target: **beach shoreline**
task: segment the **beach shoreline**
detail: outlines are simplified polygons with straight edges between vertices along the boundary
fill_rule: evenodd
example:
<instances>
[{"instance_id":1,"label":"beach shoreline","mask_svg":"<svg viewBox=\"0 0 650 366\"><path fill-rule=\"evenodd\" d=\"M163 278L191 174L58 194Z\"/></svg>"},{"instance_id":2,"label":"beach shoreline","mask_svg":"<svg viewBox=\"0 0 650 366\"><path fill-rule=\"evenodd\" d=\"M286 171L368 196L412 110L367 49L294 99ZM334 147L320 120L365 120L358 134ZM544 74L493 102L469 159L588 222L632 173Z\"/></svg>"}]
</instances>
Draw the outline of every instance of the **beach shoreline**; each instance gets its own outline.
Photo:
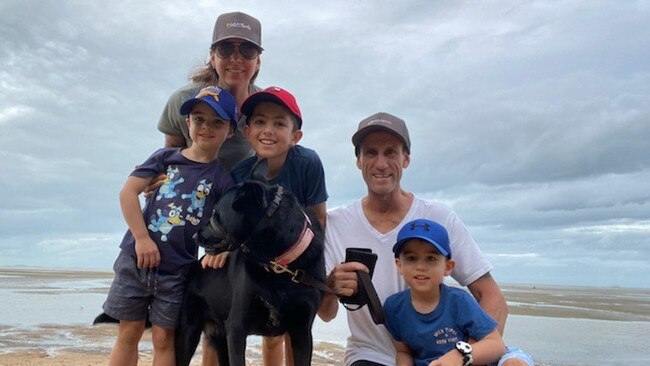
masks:
<instances>
[{"instance_id":1,"label":"beach shoreline","mask_svg":"<svg viewBox=\"0 0 650 366\"><path fill-rule=\"evenodd\" d=\"M117 331L116 324L91 325L92 319L101 312L101 305L113 276L111 271L26 268L0 268L0 292L4 300L0 307L0 365L80 365L95 366L106 365ZM550 333L543 327L560 328L591 327L595 329L609 328L611 334L626 333L630 327L642 334L650 330L650 289L602 288L538 285L503 285L502 288L508 302L510 315L506 329L506 340L510 335L519 346L523 345L541 365L588 364L564 361L563 350L552 343L561 341L562 333L547 339L545 334L533 334L538 340L530 344L531 328L537 328L542 333ZM337 317L334 324L326 324L317 319L313 331L314 341L313 366L342 365L347 326L343 317ZM248 343L247 359L250 365L261 365L260 337L251 336ZM149 364L151 360L150 332L146 331L141 344L141 364ZM597 345L582 343L585 353L593 352L586 348L600 349ZM200 347L191 365L200 365ZM568 342L580 335L567 334ZM618 340L620 344L627 345L625 338ZM636 364L632 358L625 364ZM572 350L565 350L567 355L571 355ZM548 349L552 355L545 355Z\"/></svg>"}]
</instances>

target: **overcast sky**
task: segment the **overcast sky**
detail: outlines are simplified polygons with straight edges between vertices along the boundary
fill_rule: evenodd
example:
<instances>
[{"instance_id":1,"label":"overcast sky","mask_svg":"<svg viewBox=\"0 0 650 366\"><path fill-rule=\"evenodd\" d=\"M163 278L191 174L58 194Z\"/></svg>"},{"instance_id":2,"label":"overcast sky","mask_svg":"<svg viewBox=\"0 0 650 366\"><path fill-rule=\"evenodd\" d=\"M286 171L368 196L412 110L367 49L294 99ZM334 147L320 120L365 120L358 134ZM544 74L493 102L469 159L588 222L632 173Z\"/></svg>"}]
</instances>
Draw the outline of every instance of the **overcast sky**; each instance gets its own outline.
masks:
<instances>
[{"instance_id":1,"label":"overcast sky","mask_svg":"<svg viewBox=\"0 0 650 366\"><path fill-rule=\"evenodd\" d=\"M330 208L353 202L367 192L355 162L350 138L360 120L382 110L406 119L412 139L412 163L404 173L403 187L419 196L444 202L456 210L496 267L493 274L500 283L513 283L650 287L650 26L650 1L343 1L199 1L60 1L4 0L0 4L0 172L0 266L36 266L110 269L126 226L119 211L118 192L130 171L163 144L163 136L155 127L169 94L186 83L188 74L206 59L215 20L220 13L241 10L259 18L263 27L262 68L257 83L261 86L279 85L295 93L304 116L302 144L317 150L325 166Z\"/></svg>"}]
</instances>

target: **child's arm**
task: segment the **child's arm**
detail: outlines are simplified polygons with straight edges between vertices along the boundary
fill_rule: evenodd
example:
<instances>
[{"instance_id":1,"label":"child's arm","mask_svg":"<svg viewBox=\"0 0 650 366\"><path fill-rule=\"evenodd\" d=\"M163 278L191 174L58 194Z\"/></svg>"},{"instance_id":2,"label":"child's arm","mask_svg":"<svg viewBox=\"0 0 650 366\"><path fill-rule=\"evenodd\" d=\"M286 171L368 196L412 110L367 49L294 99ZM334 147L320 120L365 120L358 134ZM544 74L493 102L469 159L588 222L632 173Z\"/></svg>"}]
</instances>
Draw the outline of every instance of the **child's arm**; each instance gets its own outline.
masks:
<instances>
[{"instance_id":1,"label":"child's arm","mask_svg":"<svg viewBox=\"0 0 650 366\"><path fill-rule=\"evenodd\" d=\"M206 253L201 262L202 269L210 268L217 269L223 268L226 264L229 252L225 252L214 255Z\"/></svg>"},{"instance_id":2,"label":"child's arm","mask_svg":"<svg viewBox=\"0 0 650 366\"><path fill-rule=\"evenodd\" d=\"M485 365L497 362L505 353L505 346L501 337L496 328L491 332L480 340L471 344L472 350L473 364L478 365ZM458 365L462 364L463 357L459 351L454 348L436 360L432 361L428 366L437 366Z\"/></svg>"},{"instance_id":3,"label":"child's arm","mask_svg":"<svg viewBox=\"0 0 650 366\"><path fill-rule=\"evenodd\" d=\"M414 366L414 361L410 349L404 342L394 341L396 352L396 366Z\"/></svg>"},{"instance_id":4,"label":"child's arm","mask_svg":"<svg viewBox=\"0 0 650 366\"><path fill-rule=\"evenodd\" d=\"M472 348L473 363L477 365L485 365L497 362L506 352L505 345L500 334L496 328L493 331L481 339L481 340L471 344ZM460 353L458 351L454 350L456 353Z\"/></svg>"},{"instance_id":5,"label":"child's arm","mask_svg":"<svg viewBox=\"0 0 650 366\"><path fill-rule=\"evenodd\" d=\"M306 207L309 209L314 213L322 228L324 228L326 223L327 212L326 205L326 201L321 203Z\"/></svg>"},{"instance_id":6,"label":"child's arm","mask_svg":"<svg viewBox=\"0 0 650 366\"><path fill-rule=\"evenodd\" d=\"M152 180L151 178L145 178L130 176L127 180L120 192L120 203L122 212L125 220L135 240L135 250L137 257L137 268L150 268L157 267L160 263L160 254L157 245L150 237L142 213L142 211L138 196Z\"/></svg>"}]
</instances>

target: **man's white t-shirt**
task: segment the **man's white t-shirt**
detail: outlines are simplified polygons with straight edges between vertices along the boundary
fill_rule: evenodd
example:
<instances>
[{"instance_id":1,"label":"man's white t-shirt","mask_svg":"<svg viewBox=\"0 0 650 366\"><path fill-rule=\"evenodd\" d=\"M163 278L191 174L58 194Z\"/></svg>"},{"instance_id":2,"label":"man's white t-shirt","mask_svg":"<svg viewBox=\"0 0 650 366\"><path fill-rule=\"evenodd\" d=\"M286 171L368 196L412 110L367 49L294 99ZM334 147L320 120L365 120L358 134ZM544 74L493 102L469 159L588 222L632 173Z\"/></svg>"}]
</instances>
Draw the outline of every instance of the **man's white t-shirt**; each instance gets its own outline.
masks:
<instances>
[{"instance_id":1,"label":"man's white t-shirt","mask_svg":"<svg viewBox=\"0 0 650 366\"><path fill-rule=\"evenodd\" d=\"M452 256L456 263L451 275L461 286L467 286L491 270L492 266L473 239L465 226L455 212L445 205L420 199L414 197L412 205L402 222L394 229L384 234L377 231L366 219L360 200L348 206L333 210L328 213L325 238L325 254L327 273L331 272L334 267L345 260L345 253L347 247L368 248L378 255L372 282L382 303L392 294L405 290L407 286L396 267L392 250L401 227L412 220L424 218L438 223L444 226L449 234ZM395 364L395 350L391 336L383 325L378 326L374 324L366 306L356 311L348 311L348 321L351 334L348 338L344 364L349 365L358 360L367 360L386 365Z\"/></svg>"}]
</instances>

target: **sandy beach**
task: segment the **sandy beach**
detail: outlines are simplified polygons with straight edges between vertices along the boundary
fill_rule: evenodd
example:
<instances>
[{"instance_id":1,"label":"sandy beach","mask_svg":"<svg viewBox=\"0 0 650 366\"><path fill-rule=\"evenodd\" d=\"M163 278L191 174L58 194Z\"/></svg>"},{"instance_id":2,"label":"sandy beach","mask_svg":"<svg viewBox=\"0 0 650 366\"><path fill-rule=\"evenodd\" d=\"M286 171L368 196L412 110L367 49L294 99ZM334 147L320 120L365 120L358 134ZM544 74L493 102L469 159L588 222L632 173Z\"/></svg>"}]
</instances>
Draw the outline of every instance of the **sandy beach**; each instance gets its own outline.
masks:
<instances>
[{"instance_id":1,"label":"sandy beach","mask_svg":"<svg viewBox=\"0 0 650 366\"><path fill-rule=\"evenodd\" d=\"M92 318L101 312L101 304L112 278L112 272L5 268L0 270L0 294L3 299L0 309L0 365L80 365L93 366L106 365L117 327L111 324L91 326ZM630 342L624 336L636 338L635 331L641 336L650 330L650 289L638 289L514 285L504 285L503 290L508 302L511 315L506 330L506 341L522 343L540 364L551 365L583 364L569 360L565 361L561 344L572 343L571 339L584 339L592 329L600 329L608 334L609 342L618 340L622 345ZM313 358L313 365L342 365L347 326L343 317L336 323L316 323L314 329L315 348ZM249 338L247 358L252 366L261 364L259 338ZM151 363L150 332L145 332L140 361L144 366ZM599 350L599 344L586 342L581 347L586 354L594 354L590 347ZM638 338L636 343L645 349L640 355L648 354L648 346ZM643 364L631 355L624 364ZM200 365L200 352L194 358L192 365ZM546 326L558 333L549 338ZM571 350L567 350L566 355L576 354ZM510 341L508 335L516 339Z\"/></svg>"}]
</instances>

